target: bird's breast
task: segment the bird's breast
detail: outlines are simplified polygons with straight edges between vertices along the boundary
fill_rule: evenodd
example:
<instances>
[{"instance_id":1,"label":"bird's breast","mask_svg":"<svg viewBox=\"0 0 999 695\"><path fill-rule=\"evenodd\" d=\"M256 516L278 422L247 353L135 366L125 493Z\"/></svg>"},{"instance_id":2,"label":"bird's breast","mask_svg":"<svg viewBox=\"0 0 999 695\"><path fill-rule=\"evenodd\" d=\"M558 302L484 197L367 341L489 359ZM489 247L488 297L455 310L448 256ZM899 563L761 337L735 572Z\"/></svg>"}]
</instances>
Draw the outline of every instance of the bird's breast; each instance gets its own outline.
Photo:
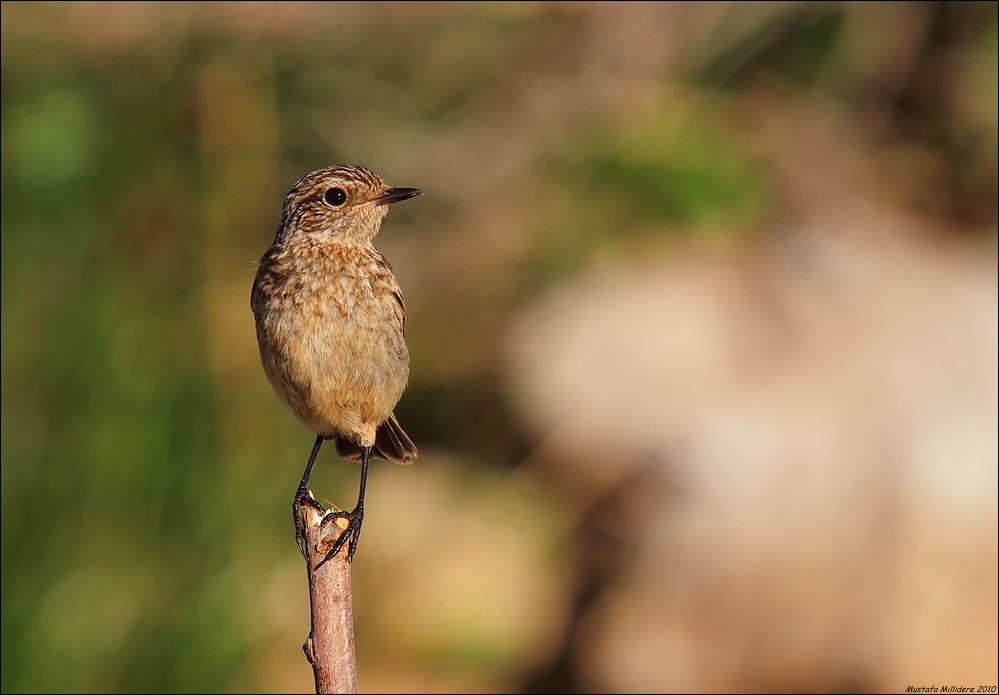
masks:
<instances>
[{"instance_id":1,"label":"bird's breast","mask_svg":"<svg viewBox=\"0 0 999 695\"><path fill-rule=\"evenodd\" d=\"M276 254L262 263L254 288L253 303L261 355L268 377L284 401L299 417L319 433L359 434L356 430L378 425L389 416L405 389L409 371L409 355L403 333L405 316L397 283L378 252L346 248L307 255Z\"/></svg>"}]
</instances>

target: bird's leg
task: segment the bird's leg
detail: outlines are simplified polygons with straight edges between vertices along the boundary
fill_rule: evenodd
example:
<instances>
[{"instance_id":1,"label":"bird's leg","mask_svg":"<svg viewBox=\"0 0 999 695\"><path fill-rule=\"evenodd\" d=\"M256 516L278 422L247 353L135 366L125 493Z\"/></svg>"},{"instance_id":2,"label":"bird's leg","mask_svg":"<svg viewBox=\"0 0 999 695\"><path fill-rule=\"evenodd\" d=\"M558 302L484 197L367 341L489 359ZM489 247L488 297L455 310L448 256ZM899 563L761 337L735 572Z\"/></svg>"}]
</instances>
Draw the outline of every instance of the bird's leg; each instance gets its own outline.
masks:
<instances>
[{"instance_id":1,"label":"bird's leg","mask_svg":"<svg viewBox=\"0 0 999 695\"><path fill-rule=\"evenodd\" d=\"M355 509L350 512L343 512L325 516L322 522L324 525L328 520L338 518L346 518L349 522L348 527L341 534L325 557L315 568L316 570L335 556L349 540L347 560L351 563L356 550L364 514L364 498L366 486L366 481L371 450L370 445L362 448L362 466L358 501Z\"/></svg>"},{"instance_id":2,"label":"bird's leg","mask_svg":"<svg viewBox=\"0 0 999 695\"><path fill-rule=\"evenodd\" d=\"M319 451L323 442L323 438L320 434L316 439L309 459L301 481L296 492L293 503L293 511L296 533L296 541L303 555L307 557L305 550L305 539L301 516L301 507L303 503L317 505L309 495L308 484L311 473Z\"/></svg>"}]
</instances>

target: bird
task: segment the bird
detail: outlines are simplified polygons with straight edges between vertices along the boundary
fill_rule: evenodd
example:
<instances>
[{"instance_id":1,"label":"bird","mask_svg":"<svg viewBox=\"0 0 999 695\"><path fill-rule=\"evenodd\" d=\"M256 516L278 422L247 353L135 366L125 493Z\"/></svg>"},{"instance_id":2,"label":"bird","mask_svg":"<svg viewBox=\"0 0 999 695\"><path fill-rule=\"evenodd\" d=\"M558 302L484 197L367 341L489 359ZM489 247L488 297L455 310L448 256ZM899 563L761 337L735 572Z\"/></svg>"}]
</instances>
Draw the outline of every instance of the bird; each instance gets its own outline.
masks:
<instances>
[{"instance_id":1,"label":"bird","mask_svg":"<svg viewBox=\"0 0 999 695\"><path fill-rule=\"evenodd\" d=\"M407 385L410 366L406 339L406 309L402 292L389 262L372 244L391 205L421 195L420 189L389 187L379 175L362 166L334 165L308 173L290 188L284 202L281 220L273 242L260 261L250 294L262 367L277 395L296 417L317 435L292 505L299 549L305 554L301 506L312 501L307 485L323 441L332 440L339 456L362 464L358 499L354 510L325 516L324 521L343 516L349 523L317 567L326 563L348 543L348 563L354 559L364 514L364 500L369 461L373 456L401 464L410 464L419 452L393 413Z\"/></svg>"}]
</instances>

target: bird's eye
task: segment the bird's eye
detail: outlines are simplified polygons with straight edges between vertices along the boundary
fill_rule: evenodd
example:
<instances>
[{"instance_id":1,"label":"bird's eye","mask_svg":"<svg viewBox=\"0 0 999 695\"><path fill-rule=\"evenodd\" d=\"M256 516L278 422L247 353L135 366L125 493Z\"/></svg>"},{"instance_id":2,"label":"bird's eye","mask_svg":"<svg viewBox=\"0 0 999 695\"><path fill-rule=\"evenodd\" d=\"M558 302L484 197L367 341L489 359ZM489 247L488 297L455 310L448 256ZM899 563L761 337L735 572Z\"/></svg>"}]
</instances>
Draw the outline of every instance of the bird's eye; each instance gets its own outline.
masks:
<instances>
[{"instance_id":1,"label":"bird's eye","mask_svg":"<svg viewBox=\"0 0 999 695\"><path fill-rule=\"evenodd\" d=\"M347 197L345 191L339 188L332 188L325 191L324 198L325 202L331 206L336 207L341 206L346 201Z\"/></svg>"}]
</instances>

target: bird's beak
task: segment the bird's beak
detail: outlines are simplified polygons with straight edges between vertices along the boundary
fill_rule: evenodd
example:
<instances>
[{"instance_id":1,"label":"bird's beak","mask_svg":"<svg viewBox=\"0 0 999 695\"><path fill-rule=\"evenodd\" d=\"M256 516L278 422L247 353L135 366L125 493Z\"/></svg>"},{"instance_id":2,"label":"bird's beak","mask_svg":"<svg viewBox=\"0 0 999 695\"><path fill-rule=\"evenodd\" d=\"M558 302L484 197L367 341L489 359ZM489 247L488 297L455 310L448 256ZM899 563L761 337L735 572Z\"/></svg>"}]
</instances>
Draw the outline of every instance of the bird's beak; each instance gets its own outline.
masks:
<instances>
[{"instance_id":1,"label":"bird's beak","mask_svg":"<svg viewBox=\"0 0 999 695\"><path fill-rule=\"evenodd\" d=\"M380 195L371 201L375 205L388 205L420 195L422 191L415 188L389 188Z\"/></svg>"}]
</instances>

